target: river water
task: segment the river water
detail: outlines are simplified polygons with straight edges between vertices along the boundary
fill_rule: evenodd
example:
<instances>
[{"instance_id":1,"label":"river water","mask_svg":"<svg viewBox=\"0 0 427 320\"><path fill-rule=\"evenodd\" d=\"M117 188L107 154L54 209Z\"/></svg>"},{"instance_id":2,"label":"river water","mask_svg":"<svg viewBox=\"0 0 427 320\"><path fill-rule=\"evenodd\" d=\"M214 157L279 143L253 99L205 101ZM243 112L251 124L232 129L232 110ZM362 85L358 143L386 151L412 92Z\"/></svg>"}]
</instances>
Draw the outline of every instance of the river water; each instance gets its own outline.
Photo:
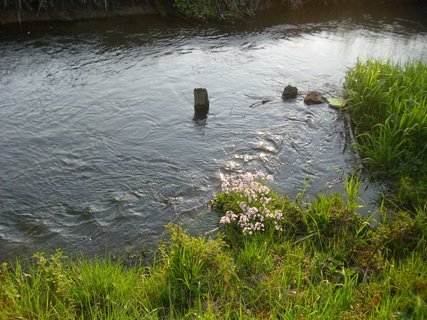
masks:
<instances>
[{"instance_id":1,"label":"river water","mask_svg":"<svg viewBox=\"0 0 427 320\"><path fill-rule=\"evenodd\" d=\"M222 179L247 171L262 170L275 176L274 188L294 196L304 187L304 179L311 179L308 195L341 190L343 175L355 167L355 156L346 144L346 135L343 122L337 112L326 105L306 106L303 102L304 93L316 89L329 96L340 96L345 70L354 64L358 58L378 57L404 61L415 58L427 61L427 11L425 7L388 6L384 7L358 7L310 8L290 13L284 9L260 15L256 20L228 25L200 25L173 19L163 20L152 16L78 22L0 27L0 262L27 256L39 250L50 251L62 247L67 254L102 254L107 251L118 254L145 246L152 247L164 232L164 225L170 222L182 222L194 232L215 229L218 217L205 206L219 189ZM210 112L205 122L193 123L193 90L197 87L207 87L210 98ZM280 99L283 88L289 84L297 85L301 93L297 100L284 102ZM368 199L375 198L375 188L365 184ZM255 107L249 107L261 100L272 100Z\"/></svg>"}]
</instances>

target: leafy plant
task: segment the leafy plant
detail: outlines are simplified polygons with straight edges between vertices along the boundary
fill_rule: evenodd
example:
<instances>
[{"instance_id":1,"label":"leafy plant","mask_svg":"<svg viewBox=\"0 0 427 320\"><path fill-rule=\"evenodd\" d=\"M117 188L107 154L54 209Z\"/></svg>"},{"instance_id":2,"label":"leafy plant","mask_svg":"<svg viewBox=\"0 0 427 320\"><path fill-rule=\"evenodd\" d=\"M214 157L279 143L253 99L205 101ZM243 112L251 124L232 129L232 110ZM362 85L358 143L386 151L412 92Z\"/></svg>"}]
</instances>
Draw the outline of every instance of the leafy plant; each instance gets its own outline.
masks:
<instances>
[{"instance_id":1,"label":"leafy plant","mask_svg":"<svg viewBox=\"0 0 427 320\"><path fill-rule=\"evenodd\" d=\"M287 200L279 198L269 187L265 185L265 181L269 181L274 180L272 176L266 175L260 171L254 174L248 172L241 178L223 182L221 193L216 196L212 203L216 208L225 213L220 220L220 223L226 226L227 231L232 232L237 231L250 236L256 233L268 231L268 232L275 231L283 232L284 211Z\"/></svg>"},{"instance_id":2,"label":"leafy plant","mask_svg":"<svg viewBox=\"0 0 427 320\"><path fill-rule=\"evenodd\" d=\"M234 271L233 262L225 252L226 247L225 242L220 239L208 240L202 237L197 238L189 236L180 226L169 225L168 228L170 233L171 241L170 245L162 247L163 262L166 274L167 287L167 291L164 290L162 299L175 310L182 311L188 310L199 299L203 300L207 297L216 297L232 280L234 276Z\"/></svg>"}]
</instances>

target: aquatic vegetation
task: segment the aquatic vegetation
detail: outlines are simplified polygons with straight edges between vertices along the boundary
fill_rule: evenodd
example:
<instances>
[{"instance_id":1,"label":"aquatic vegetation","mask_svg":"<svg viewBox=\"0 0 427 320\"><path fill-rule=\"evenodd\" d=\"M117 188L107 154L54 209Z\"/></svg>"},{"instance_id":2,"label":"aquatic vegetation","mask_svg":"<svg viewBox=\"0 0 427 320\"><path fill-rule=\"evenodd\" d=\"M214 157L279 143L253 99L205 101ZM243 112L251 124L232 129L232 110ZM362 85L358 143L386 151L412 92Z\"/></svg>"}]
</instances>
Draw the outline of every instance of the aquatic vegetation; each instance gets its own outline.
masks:
<instances>
[{"instance_id":1,"label":"aquatic vegetation","mask_svg":"<svg viewBox=\"0 0 427 320\"><path fill-rule=\"evenodd\" d=\"M241 240L239 236L248 237L259 234L267 234L272 237L292 237L311 238L319 244L324 246L339 235L356 236L362 235L369 230L368 226L357 212L359 206L357 202L358 191L361 180L353 174L345 183L347 194L345 202L341 194L327 195L318 194L310 204L292 201L287 195L280 195L267 186L268 181L273 181L273 177L262 172L246 173L242 177L223 182L221 192L217 194L212 202L213 207L224 213L220 220L220 224L224 226L228 240L232 239L234 243Z\"/></svg>"},{"instance_id":2,"label":"aquatic vegetation","mask_svg":"<svg viewBox=\"0 0 427 320\"><path fill-rule=\"evenodd\" d=\"M364 62L358 61L355 66L347 71L344 88L347 99L347 104L353 120L358 143L355 147L361 153L365 165L372 177L383 180L389 184L394 195L395 204L414 209L419 208L427 210L427 77L427 65L420 61L414 61L403 64L395 64L390 61L368 60Z\"/></svg>"}]
</instances>

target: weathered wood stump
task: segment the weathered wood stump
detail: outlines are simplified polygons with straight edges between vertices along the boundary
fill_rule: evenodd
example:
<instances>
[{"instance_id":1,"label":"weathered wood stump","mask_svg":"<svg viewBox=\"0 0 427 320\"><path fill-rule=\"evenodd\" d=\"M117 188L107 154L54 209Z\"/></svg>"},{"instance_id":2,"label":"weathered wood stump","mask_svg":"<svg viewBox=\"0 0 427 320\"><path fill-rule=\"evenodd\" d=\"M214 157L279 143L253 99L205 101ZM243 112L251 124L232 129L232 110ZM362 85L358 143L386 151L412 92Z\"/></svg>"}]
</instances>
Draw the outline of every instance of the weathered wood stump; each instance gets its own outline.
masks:
<instances>
[{"instance_id":1,"label":"weathered wood stump","mask_svg":"<svg viewBox=\"0 0 427 320\"><path fill-rule=\"evenodd\" d=\"M194 89L194 120L203 120L207 118L207 115L209 111L209 102L207 90L204 88L198 88Z\"/></svg>"}]
</instances>

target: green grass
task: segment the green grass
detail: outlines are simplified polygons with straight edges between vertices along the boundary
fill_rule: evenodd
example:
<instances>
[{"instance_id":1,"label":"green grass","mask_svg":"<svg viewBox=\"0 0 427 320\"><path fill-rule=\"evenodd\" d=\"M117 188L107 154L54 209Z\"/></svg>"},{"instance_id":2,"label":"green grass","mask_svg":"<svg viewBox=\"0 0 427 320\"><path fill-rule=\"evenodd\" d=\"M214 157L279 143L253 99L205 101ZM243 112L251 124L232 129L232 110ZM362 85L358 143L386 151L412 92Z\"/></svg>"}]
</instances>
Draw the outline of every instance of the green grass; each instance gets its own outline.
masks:
<instances>
[{"instance_id":1,"label":"green grass","mask_svg":"<svg viewBox=\"0 0 427 320\"><path fill-rule=\"evenodd\" d=\"M361 154L365 165L373 177L388 183L394 196L393 200L397 205L414 210L420 210L427 211L427 64L415 61L404 64L395 64L389 61L368 60L364 62L358 61L355 66L347 71L346 80L344 86L348 107L354 122L358 143L356 147Z\"/></svg>"}]
</instances>

